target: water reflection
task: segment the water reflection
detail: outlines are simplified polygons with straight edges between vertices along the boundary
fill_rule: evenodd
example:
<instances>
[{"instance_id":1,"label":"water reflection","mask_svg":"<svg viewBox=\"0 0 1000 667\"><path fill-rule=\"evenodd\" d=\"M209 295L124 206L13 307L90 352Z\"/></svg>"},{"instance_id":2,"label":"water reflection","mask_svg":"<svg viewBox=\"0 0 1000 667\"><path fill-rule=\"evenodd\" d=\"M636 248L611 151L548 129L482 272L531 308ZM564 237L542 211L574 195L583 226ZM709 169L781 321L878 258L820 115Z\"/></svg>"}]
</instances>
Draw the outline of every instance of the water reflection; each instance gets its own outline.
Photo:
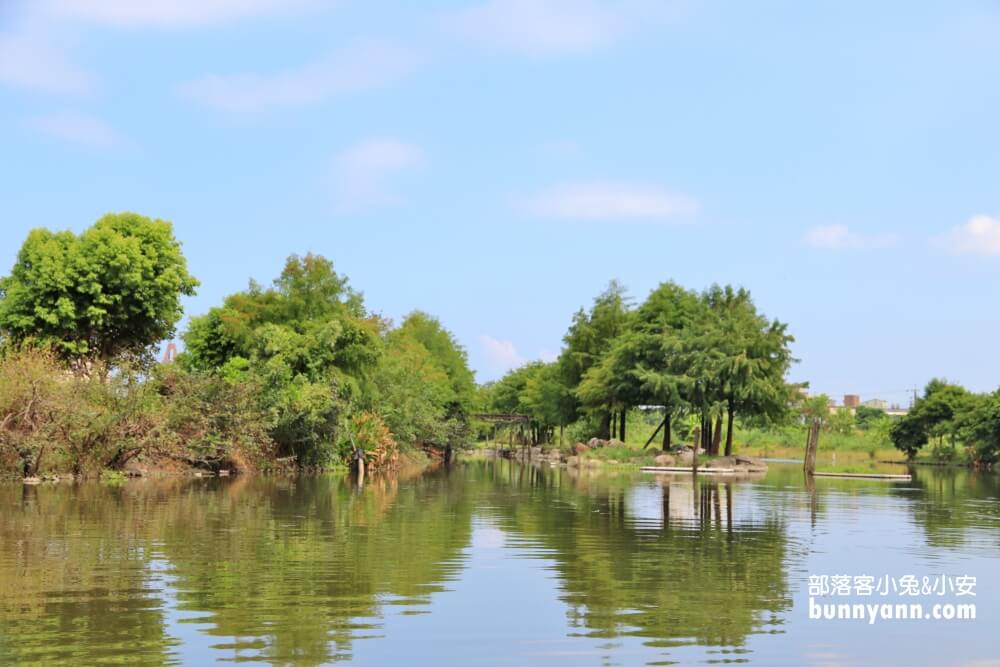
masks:
<instances>
[{"instance_id":1,"label":"water reflection","mask_svg":"<svg viewBox=\"0 0 1000 667\"><path fill-rule=\"evenodd\" d=\"M635 486L632 480L523 467L515 481L522 482L525 475L532 492L496 490L491 505L498 524L506 531L543 547L545 555L556 562L572 632L590 637L611 638L626 636L643 637L647 646L662 647L690 644L713 646L743 646L749 633L780 631L780 613L791 605L783 570L786 536L780 516L735 513L733 483L693 481L688 477L657 479L654 485ZM502 473L494 476L499 482L510 478ZM509 463L499 462L493 465L502 470Z\"/></svg>"},{"instance_id":2,"label":"water reflection","mask_svg":"<svg viewBox=\"0 0 1000 667\"><path fill-rule=\"evenodd\" d=\"M798 467L773 468L764 482L606 474L493 461L458 465L409 479L368 478L362 488L336 477L139 481L114 489L95 484L41 486L0 485L0 663L37 662L162 664L222 661L315 665L353 658L376 663L430 664L442 661L540 662L542 653L524 647L528 640L561 647L544 653L544 661L576 664L583 655L608 663L718 661L797 662L815 654L797 613L806 571L843 565L830 546L848 558L882 556L889 562L925 561L953 551L970 564L996 564L1000 535L998 478L959 471L919 470L910 485L824 480L806 490ZM967 644L976 645L975 627L966 630ZM509 618L524 623L503 631Z\"/></svg>"},{"instance_id":3,"label":"water reflection","mask_svg":"<svg viewBox=\"0 0 1000 667\"><path fill-rule=\"evenodd\" d=\"M8 512L0 524L0 597L0 635L9 639L0 646L0 662L73 660L88 664L126 651L135 663L154 664L180 654L191 623L213 640L209 645L216 658L264 660L276 664L317 664L349 656L356 636L378 635L379 608L386 604L425 605L458 571L460 550L469 542L471 509L460 490L450 492L448 480L438 483L370 480L361 494L339 479L303 478L295 480L244 479L131 484L119 490L92 485L62 486L27 490L4 488L3 505ZM167 608L174 612L170 624L164 616Z\"/></svg>"}]
</instances>

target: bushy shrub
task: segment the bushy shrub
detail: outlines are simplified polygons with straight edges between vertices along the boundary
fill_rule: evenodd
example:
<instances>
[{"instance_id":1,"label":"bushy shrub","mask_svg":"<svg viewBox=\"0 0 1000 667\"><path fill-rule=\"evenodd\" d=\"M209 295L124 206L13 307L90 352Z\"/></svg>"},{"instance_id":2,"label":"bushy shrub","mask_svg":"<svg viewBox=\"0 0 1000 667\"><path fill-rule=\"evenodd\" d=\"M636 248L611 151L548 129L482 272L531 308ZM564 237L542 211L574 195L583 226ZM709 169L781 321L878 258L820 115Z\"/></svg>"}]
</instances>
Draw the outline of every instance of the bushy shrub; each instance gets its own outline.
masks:
<instances>
[{"instance_id":1,"label":"bushy shrub","mask_svg":"<svg viewBox=\"0 0 1000 667\"><path fill-rule=\"evenodd\" d=\"M571 442L586 442L597 435L600 430L600 420L598 415L589 413L565 428L565 437Z\"/></svg>"},{"instance_id":2,"label":"bushy shrub","mask_svg":"<svg viewBox=\"0 0 1000 667\"><path fill-rule=\"evenodd\" d=\"M953 446L939 441L932 446L930 456L932 460L943 463L950 463L956 461L959 457L959 451Z\"/></svg>"},{"instance_id":3,"label":"bushy shrub","mask_svg":"<svg viewBox=\"0 0 1000 667\"><path fill-rule=\"evenodd\" d=\"M273 449L261 403L260 385L248 378L229 379L222 373L189 372L175 364L161 366L155 371L154 382L162 400L165 423L163 449L172 456L197 466L214 469L230 465L242 470L262 467Z\"/></svg>"},{"instance_id":4,"label":"bushy shrub","mask_svg":"<svg viewBox=\"0 0 1000 667\"><path fill-rule=\"evenodd\" d=\"M397 443L389 429L381 418L376 414L369 412L362 412L353 416L350 420L348 437L341 441L340 452L343 461L349 465L355 446L365 452L366 468L373 470L382 470L395 468L398 464L399 448Z\"/></svg>"},{"instance_id":5,"label":"bushy shrub","mask_svg":"<svg viewBox=\"0 0 1000 667\"><path fill-rule=\"evenodd\" d=\"M156 448L163 440L165 423L162 415L159 397L152 386L130 370L122 368L110 373L100 370L87 376L74 376L61 382L60 409L56 414L57 435L55 441L59 455L59 467L64 470L69 469L75 474L95 474L104 469L120 469L133 459Z\"/></svg>"},{"instance_id":6,"label":"bushy shrub","mask_svg":"<svg viewBox=\"0 0 1000 667\"><path fill-rule=\"evenodd\" d=\"M38 474L45 460L56 426L52 417L58 402L60 368L53 353L43 350L27 348L22 352L9 352L0 359L0 465L4 471L26 475Z\"/></svg>"},{"instance_id":7,"label":"bushy shrub","mask_svg":"<svg viewBox=\"0 0 1000 667\"><path fill-rule=\"evenodd\" d=\"M110 374L104 369L91 366L87 374L71 373L52 350L26 346L7 350L0 359L0 462L6 471L28 475L51 471L62 471L76 474L95 473L106 468L120 468L162 439L164 422L160 415L158 396L138 376L122 368Z\"/></svg>"}]
</instances>

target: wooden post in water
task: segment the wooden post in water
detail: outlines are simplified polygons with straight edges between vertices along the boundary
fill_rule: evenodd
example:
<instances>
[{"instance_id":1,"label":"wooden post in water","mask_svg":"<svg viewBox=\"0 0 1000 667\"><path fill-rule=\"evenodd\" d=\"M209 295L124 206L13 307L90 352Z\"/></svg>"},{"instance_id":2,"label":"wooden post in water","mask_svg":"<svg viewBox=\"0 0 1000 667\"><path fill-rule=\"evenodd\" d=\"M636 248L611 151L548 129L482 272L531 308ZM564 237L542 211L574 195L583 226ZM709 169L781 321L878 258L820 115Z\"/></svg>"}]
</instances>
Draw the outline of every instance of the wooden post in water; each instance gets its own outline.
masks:
<instances>
[{"instance_id":1,"label":"wooden post in water","mask_svg":"<svg viewBox=\"0 0 1000 667\"><path fill-rule=\"evenodd\" d=\"M821 420L815 418L810 427L804 461L804 472L807 477L811 477L815 471L815 463L818 446L819 435Z\"/></svg>"}]
</instances>

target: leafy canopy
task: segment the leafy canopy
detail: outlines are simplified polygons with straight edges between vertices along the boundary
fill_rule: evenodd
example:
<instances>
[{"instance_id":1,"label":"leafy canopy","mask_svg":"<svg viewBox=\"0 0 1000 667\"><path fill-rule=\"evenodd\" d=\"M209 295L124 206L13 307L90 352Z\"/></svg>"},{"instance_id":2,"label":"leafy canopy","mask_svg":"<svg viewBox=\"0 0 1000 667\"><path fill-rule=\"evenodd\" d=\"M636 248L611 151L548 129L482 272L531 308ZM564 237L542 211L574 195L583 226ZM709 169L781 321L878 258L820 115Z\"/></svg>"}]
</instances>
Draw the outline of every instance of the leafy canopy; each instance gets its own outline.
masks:
<instances>
[{"instance_id":1,"label":"leafy canopy","mask_svg":"<svg viewBox=\"0 0 1000 667\"><path fill-rule=\"evenodd\" d=\"M281 453L294 456L303 464L322 464L329 461L334 452L340 414L367 394L371 377L382 355L381 322L366 316L361 295L351 289L346 278L336 273L330 260L313 254L289 257L282 272L269 289L252 282L247 290L226 297L223 305L192 319L183 337L186 349L180 360L190 371L217 371L237 381L252 381L259 384L270 433Z\"/></svg>"},{"instance_id":2,"label":"leafy canopy","mask_svg":"<svg viewBox=\"0 0 1000 667\"><path fill-rule=\"evenodd\" d=\"M199 282L188 273L185 259L169 222L132 213L108 214L80 234L36 229L28 234L10 275L0 280L0 333L14 342L30 339L55 347L63 357L72 360L88 359L114 362L123 357L151 359L151 346L173 335L182 313L180 297L193 295Z\"/></svg>"}]
</instances>

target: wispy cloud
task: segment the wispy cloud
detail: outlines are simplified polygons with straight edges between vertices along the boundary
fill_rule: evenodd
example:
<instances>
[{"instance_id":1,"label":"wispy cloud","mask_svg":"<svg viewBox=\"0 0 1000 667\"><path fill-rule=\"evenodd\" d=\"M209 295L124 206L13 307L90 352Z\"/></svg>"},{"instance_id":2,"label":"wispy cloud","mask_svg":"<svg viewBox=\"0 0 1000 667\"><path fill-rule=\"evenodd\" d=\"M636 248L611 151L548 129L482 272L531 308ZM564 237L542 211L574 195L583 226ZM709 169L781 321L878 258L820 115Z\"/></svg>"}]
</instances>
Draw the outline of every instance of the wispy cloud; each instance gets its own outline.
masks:
<instances>
[{"instance_id":1,"label":"wispy cloud","mask_svg":"<svg viewBox=\"0 0 1000 667\"><path fill-rule=\"evenodd\" d=\"M513 343L508 340L501 340L488 335L481 335L479 339L480 345L493 372L497 374L503 374L510 370L524 365L527 361L517 350Z\"/></svg>"},{"instance_id":2,"label":"wispy cloud","mask_svg":"<svg viewBox=\"0 0 1000 667\"><path fill-rule=\"evenodd\" d=\"M116 0L37 0L36 9L51 17L59 19L74 19L126 28L143 27L154 27L167 28L221 23L253 17L265 17L293 13L317 7L323 4L318 0L170 0L166 1Z\"/></svg>"},{"instance_id":3,"label":"wispy cloud","mask_svg":"<svg viewBox=\"0 0 1000 667\"><path fill-rule=\"evenodd\" d=\"M340 204L350 208L383 204L393 201L388 189L388 181L393 173L417 166L423 161L422 153L418 147L412 144L390 138L379 138L360 143L340 153L335 160L335 186Z\"/></svg>"},{"instance_id":4,"label":"wispy cloud","mask_svg":"<svg viewBox=\"0 0 1000 667\"><path fill-rule=\"evenodd\" d=\"M75 63L64 50L64 46L41 29L37 29L0 35L0 83L41 93L65 95L78 95L90 92L94 87L95 79L89 72Z\"/></svg>"},{"instance_id":5,"label":"wispy cloud","mask_svg":"<svg viewBox=\"0 0 1000 667\"><path fill-rule=\"evenodd\" d=\"M699 202L691 196L648 185L606 182L572 183L557 187L537 195L528 202L528 209L536 215L548 218L590 221L670 220L686 219L697 214L700 208Z\"/></svg>"},{"instance_id":6,"label":"wispy cloud","mask_svg":"<svg viewBox=\"0 0 1000 667\"><path fill-rule=\"evenodd\" d=\"M444 17L444 24L447 29L473 42L495 48L533 55L563 54L590 50L608 44L624 30L625 19L615 6L621 3L599 2L595 0L487 0L480 4L465 8Z\"/></svg>"},{"instance_id":7,"label":"wispy cloud","mask_svg":"<svg viewBox=\"0 0 1000 667\"><path fill-rule=\"evenodd\" d=\"M876 249L890 247L896 243L897 237L891 234L867 235L851 231L848 226L841 224L833 224L810 228L805 235L804 241L807 246L817 249L832 250L845 250Z\"/></svg>"},{"instance_id":8,"label":"wispy cloud","mask_svg":"<svg viewBox=\"0 0 1000 667\"><path fill-rule=\"evenodd\" d=\"M284 71L271 73L245 73L222 75L213 74L200 79L180 84L179 91L182 96L218 111L245 114L263 113L284 107L294 107L320 102L339 95L367 91L384 87L403 77L416 67L419 59L414 52L399 46L384 43L368 42L345 47L317 61Z\"/></svg>"},{"instance_id":9,"label":"wispy cloud","mask_svg":"<svg viewBox=\"0 0 1000 667\"><path fill-rule=\"evenodd\" d=\"M31 128L42 134L59 140L97 149L110 149L128 146L129 143L125 137L101 119L91 116L74 112L58 112L35 117L28 120L26 124Z\"/></svg>"},{"instance_id":10,"label":"wispy cloud","mask_svg":"<svg viewBox=\"0 0 1000 667\"><path fill-rule=\"evenodd\" d=\"M963 225L953 228L947 238L948 245L952 251L958 254L966 254L990 256L1000 256L1000 219L984 215L976 215L971 218Z\"/></svg>"}]
</instances>

